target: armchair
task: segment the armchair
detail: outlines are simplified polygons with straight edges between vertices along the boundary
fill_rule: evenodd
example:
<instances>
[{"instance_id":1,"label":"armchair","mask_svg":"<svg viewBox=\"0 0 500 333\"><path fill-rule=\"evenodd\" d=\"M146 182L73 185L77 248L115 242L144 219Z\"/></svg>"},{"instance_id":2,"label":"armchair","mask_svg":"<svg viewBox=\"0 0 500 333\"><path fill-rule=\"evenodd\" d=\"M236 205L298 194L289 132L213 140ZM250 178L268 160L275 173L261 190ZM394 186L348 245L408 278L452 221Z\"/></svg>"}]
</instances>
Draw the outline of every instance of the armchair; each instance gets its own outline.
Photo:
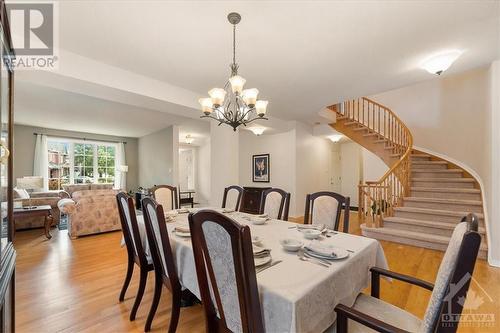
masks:
<instances>
[{"instance_id":1,"label":"armchair","mask_svg":"<svg viewBox=\"0 0 500 333\"><path fill-rule=\"evenodd\" d=\"M478 233L478 218L473 214L469 214L461 223L457 224L439 269L435 285L413 277L378 268L372 268L372 285L371 296L360 294L351 308L340 303L335 309L337 316L337 333L356 332L370 332L374 331L381 332L457 332L459 321L443 321L447 318L460 317L463 307L463 302L458 300L465 300L470 283L482 237ZM386 276L433 291L423 321L407 312L379 299L380 293L380 276Z\"/></svg>"},{"instance_id":2,"label":"armchair","mask_svg":"<svg viewBox=\"0 0 500 333\"><path fill-rule=\"evenodd\" d=\"M70 238L74 239L80 236L112 231L121 229L121 225L117 206L116 197L117 191L113 190L85 190L73 192L72 199L66 199L61 201L59 205L62 212L68 214L68 234Z\"/></svg>"}]
</instances>

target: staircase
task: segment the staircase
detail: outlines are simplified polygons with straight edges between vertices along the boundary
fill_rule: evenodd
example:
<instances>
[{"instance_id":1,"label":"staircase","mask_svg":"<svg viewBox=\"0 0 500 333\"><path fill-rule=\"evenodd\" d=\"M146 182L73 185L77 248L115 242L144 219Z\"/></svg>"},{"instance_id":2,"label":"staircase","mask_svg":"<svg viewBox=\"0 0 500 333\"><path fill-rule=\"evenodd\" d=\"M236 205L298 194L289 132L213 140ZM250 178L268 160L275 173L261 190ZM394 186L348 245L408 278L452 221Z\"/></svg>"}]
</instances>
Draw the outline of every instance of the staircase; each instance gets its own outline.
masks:
<instances>
[{"instance_id":1,"label":"staircase","mask_svg":"<svg viewBox=\"0 0 500 333\"><path fill-rule=\"evenodd\" d=\"M460 222L461 218L470 212L474 212L480 220L479 231L483 240L479 254L482 259L487 257L487 249L482 198L479 184L468 172L456 165L433 155L414 150L412 144L413 140L410 131L390 109L366 98L361 98L328 107L336 113L336 122L330 125L335 129L380 157L390 169L379 181L369 181L359 186L359 217L363 235L373 238L444 251L448 244L455 225Z\"/></svg>"}]
</instances>

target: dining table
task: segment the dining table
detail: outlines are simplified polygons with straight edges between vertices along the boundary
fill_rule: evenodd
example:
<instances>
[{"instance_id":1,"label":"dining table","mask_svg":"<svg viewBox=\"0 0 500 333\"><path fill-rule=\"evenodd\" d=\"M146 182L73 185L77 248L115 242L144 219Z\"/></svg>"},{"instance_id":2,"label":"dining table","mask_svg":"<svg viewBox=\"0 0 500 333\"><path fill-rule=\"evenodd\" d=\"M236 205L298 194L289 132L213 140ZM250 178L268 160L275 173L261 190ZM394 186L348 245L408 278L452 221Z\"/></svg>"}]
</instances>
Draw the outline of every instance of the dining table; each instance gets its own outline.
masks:
<instances>
[{"instance_id":1,"label":"dining table","mask_svg":"<svg viewBox=\"0 0 500 333\"><path fill-rule=\"evenodd\" d=\"M347 258L340 260L332 260L330 265L324 266L312 261L302 261L295 252L287 252L279 242L284 239L293 239L300 240L306 245L312 241L305 239L303 234L297 227L297 223L271 219L260 225L252 223L254 215L238 212L224 212L219 208L205 208L220 212L241 224L249 226L253 238L258 237L261 246L271 250L272 260L279 263L257 273L257 280L265 330L272 333L291 332L323 332L333 327L336 319L335 306L340 303L349 306L353 305L359 293L369 285L370 277L369 269L374 266L387 269L388 267L383 249L377 240L361 236L339 232L334 232L321 236L316 242L347 250L349 254ZM188 228L188 213L186 209L183 213L171 214L167 227L181 285L200 299L191 238L176 235L175 227ZM143 216L138 214L137 218L142 244L146 253L149 254ZM194 213L202 208L188 210Z\"/></svg>"}]
</instances>

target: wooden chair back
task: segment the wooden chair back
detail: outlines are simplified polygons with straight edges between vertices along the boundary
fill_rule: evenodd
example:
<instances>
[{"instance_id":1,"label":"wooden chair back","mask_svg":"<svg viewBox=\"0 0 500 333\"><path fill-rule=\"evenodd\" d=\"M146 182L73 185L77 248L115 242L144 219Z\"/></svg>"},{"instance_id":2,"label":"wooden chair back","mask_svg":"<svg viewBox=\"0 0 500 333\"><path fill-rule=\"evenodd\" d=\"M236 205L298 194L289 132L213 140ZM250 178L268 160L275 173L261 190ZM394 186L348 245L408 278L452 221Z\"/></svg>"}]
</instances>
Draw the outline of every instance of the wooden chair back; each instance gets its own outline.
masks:
<instances>
[{"instance_id":1,"label":"wooden chair back","mask_svg":"<svg viewBox=\"0 0 500 333\"><path fill-rule=\"evenodd\" d=\"M240 204L241 200L244 190L243 188L237 185L233 185L225 188L224 191L222 204L222 208L226 208L226 206L228 200L228 196L231 190L232 191L236 191L237 193L236 201L234 210L238 212L240 208ZM227 208L231 208L232 210L232 207L227 207Z\"/></svg>"},{"instance_id":2,"label":"wooden chair back","mask_svg":"<svg viewBox=\"0 0 500 333\"><path fill-rule=\"evenodd\" d=\"M163 209L161 205L157 204L155 200L150 198L145 198L142 200L145 228L155 271L162 279L164 283L170 290L174 291L181 292L181 286L178 277L177 270L169 238Z\"/></svg>"},{"instance_id":3,"label":"wooden chair back","mask_svg":"<svg viewBox=\"0 0 500 333\"><path fill-rule=\"evenodd\" d=\"M261 214L267 213L271 218L276 219L288 221L289 208L290 202L291 194L281 189L277 188L272 188L266 190L262 192L260 211Z\"/></svg>"},{"instance_id":4,"label":"wooden chair back","mask_svg":"<svg viewBox=\"0 0 500 333\"><path fill-rule=\"evenodd\" d=\"M151 190L152 195L156 202L161 205L165 211L167 211L179 208L177 190L176 186L162 185L155 185Z\"/></svg>"},{"instance_id":5,"label":"wooden chair back","mask_svg":"<svg viewBox=\"0 0 500 333\"><path fill-rule=\"evenodd\" d=\"M129 259L132 260L141 266L142 265L146 266L148 262L142 243L136 216L134 203L133 199L123 192L119 192L116 196L121 225Z\"/></svg>"},{"instance_id":6,"label":"wooden chair back","mask_svg":"<svg viewBox=\"0 0 500 333\"><path fill-rule=\"evenodd\" d=\"M334 192L322 191L306 195L306 199L304 219L304 224L324 224L328 227L336 231L339 231L341 212L344 211L343 227L342 231L348 233L349 229L350 197L346 197Z\"/></svg>"},{"instance_id":7,"label":"wooden chair back","mask_svg":"<svg viewBox=\"0 0 500 333\"><path fill-rule=\"evenodd\" d=\"M250 231L249 227L240 225L235 221L219 213L209 210L203 210L189 216L189 221L199 287L206 318L206 332L246 332L259 333L264 331L253 256Z\"/></svg>"}]
</instances>

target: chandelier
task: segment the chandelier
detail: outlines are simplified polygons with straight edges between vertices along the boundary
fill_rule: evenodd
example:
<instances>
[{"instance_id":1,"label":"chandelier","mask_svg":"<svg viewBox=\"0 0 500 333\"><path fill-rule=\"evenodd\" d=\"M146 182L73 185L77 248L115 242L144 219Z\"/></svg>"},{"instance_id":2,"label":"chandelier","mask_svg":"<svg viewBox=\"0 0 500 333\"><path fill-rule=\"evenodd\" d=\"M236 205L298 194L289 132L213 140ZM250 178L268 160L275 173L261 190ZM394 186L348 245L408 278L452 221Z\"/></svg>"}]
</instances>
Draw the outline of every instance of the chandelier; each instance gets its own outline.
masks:
<instances>
[{"instance_id":1,"label":"chandelier","mask_svg":"<svg viewBox=\"0 0 500 333\"><path fill-rule=\"evenodd\" d=\"M268 101L261 100L257 100L257 96L259 92L256 88L248 89L243 89L246 80L242 77L238 75L238 65L236 62L236 25L240 22L241 18L240 14L233 12L227 15L228 20L233 26L233 60L230 66L231 72L231 76L224 86L224 88L214 88L208 91L210 98L200 98L199 102L201 106L203 114L200 118L210 118L219 122L219 126L222 124L226 124L232 127L234 131L241 125L245 125L256 120L265 119L267 109Z\"/></svg>"}]
</instances>

